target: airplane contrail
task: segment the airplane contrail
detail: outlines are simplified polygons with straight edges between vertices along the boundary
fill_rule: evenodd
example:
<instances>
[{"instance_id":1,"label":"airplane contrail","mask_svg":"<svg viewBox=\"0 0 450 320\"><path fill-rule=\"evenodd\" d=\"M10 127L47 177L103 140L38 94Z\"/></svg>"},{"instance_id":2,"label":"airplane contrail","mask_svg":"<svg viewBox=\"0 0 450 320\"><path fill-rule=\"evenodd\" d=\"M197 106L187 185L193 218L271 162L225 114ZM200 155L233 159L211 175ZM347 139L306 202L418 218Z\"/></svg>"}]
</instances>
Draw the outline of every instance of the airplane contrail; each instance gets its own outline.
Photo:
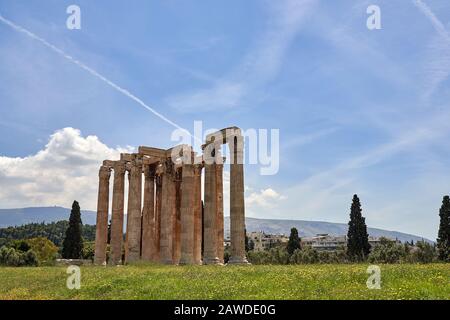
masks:
<instances>
[{"instance_id":1,"label":"airplane contrail","mask_svg":"<svg viewBox=\"0 0 450 320\"><path fill-rule=\"evenodd\" d=\"M450 42L450 36L446 29L444 25L436 16L431 10L428 5L420 0L413 0L413 2L422 12L430 21L435 29L439 34L440 35L449 42Z\"/></svg>"},{"instance_id":2,"label":"airplane contrail","mask_svg":"<svg viewBox=\"0 0 450 320\"><path fill-rule=\"evenodd\" d=\"M146 109L167 123L178 129L183 130L189 133L188 131L166 117L145 103L140 99L131 93L127 90L121 87L115 83L80 61L74 58L62 50L58 48L44 39L40 37L26 29L20 26L5 18L0 14L0 21L17 31L25 34L33 39L38 41L44 45L73 63L80 67L126 96L133 100Z\"/></svg>"}]
</instances>

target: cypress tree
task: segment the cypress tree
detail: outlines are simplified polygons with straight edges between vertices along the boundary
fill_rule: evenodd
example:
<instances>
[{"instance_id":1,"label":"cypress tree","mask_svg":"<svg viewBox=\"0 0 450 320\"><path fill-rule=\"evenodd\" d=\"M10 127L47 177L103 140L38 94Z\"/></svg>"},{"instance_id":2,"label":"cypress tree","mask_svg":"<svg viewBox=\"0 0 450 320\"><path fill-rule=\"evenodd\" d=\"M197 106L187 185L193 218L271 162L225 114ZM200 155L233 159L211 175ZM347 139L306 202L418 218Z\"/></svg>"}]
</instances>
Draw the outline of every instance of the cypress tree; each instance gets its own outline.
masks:
<instances>
[{"instance_id":1,"label":"cypress tree","mask_svg":"<svg viewBox=\"0 0 450 320\"><path fill-rule=\"evenodd\" d=\"M66 231L66 235L63 242L62 257L66 259L78 259L82 258L83 245L82 230L82 225L80 207L78 202L74 200L69 220L69 226Z\"/></svg>"},{"instance_id":2,"label":"cypress tree","mask_svg":"<svg viewBox=\"0 0 450 320\"><path fill-rule=\"evenodd\" d=\"M289 239L287 245L287 251L289 255L291 255L295 252L294 251L301 248L300 239L298 234L298 230L296 228L292 228L291 230Z\"/></svg>"},{"instance_id":3,"label":"cypress tree","mask_svg":"<svg viewBox=\"0 0 450 320\"><path fill-rule=\"evenodd\" d=\"M438 254L439 260L444 261L450 261L450 198L447 194L443 199L439 214L440 218L440 222L437 241Z\"/></svg>"},{"instance_id":4,"label":"cypress tree","mask_svg":"<svg viewBox=\"0 0 450 320\"><path fill-rule=\"evenodd\" d=\"M355 193L353 199L351 207L350 218L347 237L347 253L350 258L357 261L363 261L368 255L370 251L370 245L368 239L367 227L365 221L365 219L362 215L361 205L358 197Z\"/></svg>"}]
</instances>

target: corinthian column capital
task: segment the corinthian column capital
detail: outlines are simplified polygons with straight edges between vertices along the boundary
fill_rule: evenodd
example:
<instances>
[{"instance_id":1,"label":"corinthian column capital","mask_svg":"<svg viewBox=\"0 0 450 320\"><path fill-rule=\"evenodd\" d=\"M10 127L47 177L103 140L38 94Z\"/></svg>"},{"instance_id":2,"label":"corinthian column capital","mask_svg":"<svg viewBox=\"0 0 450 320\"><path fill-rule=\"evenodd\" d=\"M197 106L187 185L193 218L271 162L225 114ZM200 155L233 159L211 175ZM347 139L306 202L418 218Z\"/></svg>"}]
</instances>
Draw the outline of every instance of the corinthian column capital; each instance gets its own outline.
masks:
<instances>
[{"instance_id":1,"label":"corinthian column capital","mask_svg":"<svg viewBox=\"0 0 450 320\"><path fill-rule=\"evenodd\" d=\"M100 168L99 173L99 178L102 180L109 180L109 179L111 175L111 168L107 166L102 165Z\"/></svg>"},{"instance_id":2,"label":"corinthian column capital","mask_svg":"<svg viewBox=\"0 0 450 320\"><path fill-rule=\"evenodd\" d=\"M117 175L124 175L126 168L125 163L121 161L117 161L114 166L113 168L114 170L114 174Z\"/></svg>"}]
</instances>

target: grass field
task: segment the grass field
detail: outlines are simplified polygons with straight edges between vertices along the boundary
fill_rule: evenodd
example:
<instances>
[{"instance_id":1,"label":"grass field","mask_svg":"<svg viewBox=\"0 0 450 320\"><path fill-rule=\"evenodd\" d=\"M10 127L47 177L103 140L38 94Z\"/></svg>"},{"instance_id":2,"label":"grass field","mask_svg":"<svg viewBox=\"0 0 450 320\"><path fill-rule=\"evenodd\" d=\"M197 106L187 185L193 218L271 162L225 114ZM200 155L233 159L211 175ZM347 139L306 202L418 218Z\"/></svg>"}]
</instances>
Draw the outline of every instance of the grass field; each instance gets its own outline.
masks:
<instances>
[{"instance_id":1,"label":"grass field","mask_svg":"<svg viewBox=\"0 0 450 320\"><path fill-rule=\"evenodd\" d=\"M65 286L68 275L63 267L22 268L0 268L0 299L450 299L450 264L406 265L381 265L382 286L380 290L368 290L366 283L369 275L366 273L367 265L357 264L353 265L333 265L245 266L166 266L144 265L113 267L81 267L81 290L70 290Z\"/></svg>"}]
</instances>

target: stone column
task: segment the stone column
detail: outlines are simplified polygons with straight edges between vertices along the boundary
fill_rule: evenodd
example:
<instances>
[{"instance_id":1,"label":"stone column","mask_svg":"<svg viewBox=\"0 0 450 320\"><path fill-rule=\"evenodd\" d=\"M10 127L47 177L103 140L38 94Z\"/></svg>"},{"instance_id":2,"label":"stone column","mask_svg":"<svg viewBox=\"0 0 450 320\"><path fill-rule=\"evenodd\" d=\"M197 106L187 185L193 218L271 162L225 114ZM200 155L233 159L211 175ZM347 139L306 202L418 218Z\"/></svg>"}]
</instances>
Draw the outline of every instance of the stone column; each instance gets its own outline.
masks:
<instances>
[{"instance_id":1,"label":"stone column","mask_svg":"<svg viewBox=\"0 0 450 320\"><path fill-rule=\"evenodd\" d=\"M194 166L193 164L184 164L182 170L181 195L181 255L180 264L194 264L194 236L195 226L194 205L195 199Z\"/></svg>"},{"instance_id":2,"label":"stone column","mask_svg":"<svg viewBox=\"0 0 450 320\"><path fill-rule=\"evenodd\" d=\"M194 165L193 175L193 196L194 204L193 202L194 216L194 248L193 252L195 264L202 264L202 210L201 185L201 178L202 166L203 165L199 164Z\"/></svg>"},{"instance_id":3,"label":"stone column","mask_svg":"<svg viewBox=\"0 0 450 320\"><path fill-rule=\"evenodd\" d=\"M204 167L205 167L205 188L204 199L205 203L204 214L204 253L203 264L218 264L219 260L217 256L217 226L216 222L217 218L216 207L216 184L215 161L209 157L214 157L214 150L212 150L212 155L210 155L211 150L208 145L206 148L205 157L207 157Z\"/></svg>"},{"instance_id":4,"label":"stone column","mask_svg":"<svg viewBox=\"0 0 450 320\"><path fill-rule=\"evenodd\" d=\"M216 221L217 225L216 224L217 230L217 255L220 263L224 264L224 216L223 193L223 163L217 163L215 168L216 174L216 211L217 217Z\"/></svg>"},{"instance_id":5,"label":"stone column","mask_svg":"<svg viewBox=\"0 0 450 320\"><path fill-rule=\"evenodd\" d=\"M245 214L244 191L243 151L243 137L239 135L234 137L230 144L230 150L233 154L231 158L230 171L230 221L231 255L228 263L233 264L247 264L245 249Z\"/></svg>"},{"instance_id":6,"label":"stone column","mask_svg":"<svg viewBox=\"0 0 450 320\"><path fill-rule=\"evenodd\" d=\"M108 223L109 192L110 167L105 166L101 166L99 172L99 184L98 195L97 214L96 231L95 252L95 256L94 260L95 264L101 265L106 264L106 251L107 245Z\"/></svg>"},{"instance_id":7,"label":"stone column","mask_svg":"<svg viewBox=\"0 0 450 320\"><path fill-rule=\"evenodd\" d=\"M171 159L165 160L163 165L162 186L161 223L160 246L160 261L165 264L173 264L173 231L175 222L174 219L176 196L175 169Z\"/></svg>"},{"instance_id":8,"label":"stone column","mask_svg":"<svg viewBox=\"0 0 450 320\"><path fill-rule=\"evenodd\" d=\"M155 254L153 260L153 261L158 262L160 261L160 246L161 224L161 217L162 195L162 175L157 175L155 183L156 187L155 198L156 196L155 213Z\"/></svg>"},{"instance_id":9,"label":"stone column","mask_svg":"<svg viewBox=\"0 0 450 320\"><path fill-rule=\"evenodd\" d=\"M125 165L123 162L117 162L114 166L114 177L113 192L112 207L111 230L111 234L110 247L111 251L110 260L110 264L116 265L122 263L122 248L123 236L124 214L124 207Z\"/></svg>"},{"instance_id":10,"label":"stone column","mask_svg":"<svg viewBox=\"0 0 450 320\"><path fill-rule=\"evenodd\" d=\"M155 181L155 165L146 165L144 168L144 174L145 178L144 187L144 202L142 216L143 225L142 228L142 259L146 261L153 261L155 255L156 249L155 226L155 187L154 189Z\"/></svg>"},{"instance_id":11,"label":"stone column","mask_svg":"<svg viewBox=\"0 0 450 320\"><path fill-rule=\"evenodd\" d=\"M142 160L136 157L131 163L129 191L128 208L127 242L127 253L125 258L127 263L137 261L140 259L141 229L141 216L142 190Z\"/></svg>"},{"instance_id":12,"label":"stone column","mask_svg":"<svg viewBox=\"0 0 450 320\"><path fill-rule=\"evenodd\" d=\"M174 217L173 240L173 264L179 264L181 256L181 190L182 170L180 169L175 172L175 185L176 189Z\"/></svg>"}]
</instances>

